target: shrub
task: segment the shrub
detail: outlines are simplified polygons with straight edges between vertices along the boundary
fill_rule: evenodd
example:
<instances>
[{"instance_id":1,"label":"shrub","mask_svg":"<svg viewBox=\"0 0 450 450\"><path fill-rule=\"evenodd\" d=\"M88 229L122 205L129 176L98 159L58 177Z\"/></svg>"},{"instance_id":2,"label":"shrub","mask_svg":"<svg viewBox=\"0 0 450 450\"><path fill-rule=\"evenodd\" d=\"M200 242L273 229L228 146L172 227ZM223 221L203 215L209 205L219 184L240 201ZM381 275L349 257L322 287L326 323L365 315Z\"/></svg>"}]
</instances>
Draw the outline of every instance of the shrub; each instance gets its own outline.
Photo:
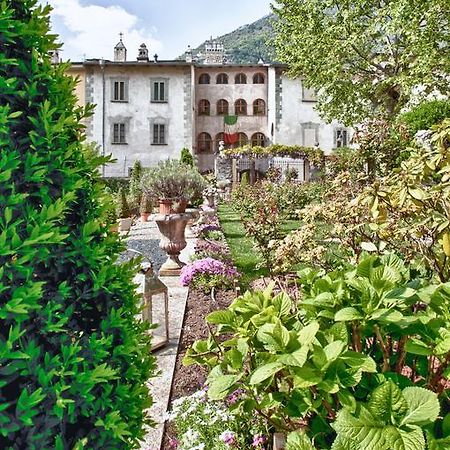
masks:
<instances>
[{"instance_id":1,"label":"shrub","mask_svg":"<svg viewBox=\"0 0 450 450\"><path fill-rule=\"evenodd\" d=\"M134 163L129 184L129 188L132 208L137 212L140 206L142 194L141 181L143 169L140 161L136 160Z\"/></svg>"},{"instance_id":2,"label":"shrub","mask_svg":"<svg viewBox=\"0 0 450 450\"><path fill-rule=\"evenodd\" d=\"M120 218L126 218L131 217L131 212L125 191L121 188L120 188L117 197L118 195L117 206L117 216Z\"/></svg>"},{"instance_id":3,"label":"shrub","mask_svg":"<svg viewBox=\"0 0 450 450\"><path fill-rule=\"evenodd\" d=\"M48 52L56 48L55 37L49 33L49 7L36 7L36 0L16 1L0 2L0 142L0 318L1 376L0 449L128 449L138 446L138 439L144 437L143 424L149 421L146 411L151 402L146 384L155 369L146 327L134 318L139 312L139 299L132 281L136 269L134 264L117 265L117 255L125 248L116 235L109 235L98 172L99 165L109 161L105 158L86 158L81 147L84 125L79 121L91 110L78 107L74 93L75 81L64 74L68 65L52 66Z\"/></svg>"},{"instance_id":4,"label":"shrub","mask_svg":"<svg viewBox=\"0 0 450 450\"><path fill-rule=\"evenodd\" d=\"M181 163L191 167L194 167L194 159L192 153L187 148L183 148L181 151L181 155L180 160Z\"/></svg>"},{"instance_id":5,"label":"shrub","mask_svg":"<svg viewBox=\"0 0 450 450\"><path fill-rule=\"evenodd\" d=\"M450 117L450 100L433 100L431 101L423 102L409 111L403 114L399 117L399 121L405 123L409 133L412 137L420 130L427 130L431 129L433 125L437 125L445 119Z\"/></svg>"},{"instance_id":6,"label":"shrub","mask_svg":"<svg viewBox=\"0 0 450 450\"><path fill-rule=\"evenodd\" d=\"M301 439L309 445L291 448L350 449L365 450L365 437L370 434L373 449L405 448L402 440L409 442L411 448L425 450L425 434L430 448L449 448L450 434L446 424L450 418L448 396L450 358L448 284L430 285L426 280L415 278L409 267L393 253L381 257L365 256L357 266L348 265L344 270L326 273L312 269L305 269L298 274L303 298L295 302L284 292L274 295L270 286L265 292L247 292L235 300L227 310L213 312L207 318L212 335L206 341L196 341L184 358L185 365L195 363L208 367L208 398L216 401L224 399L237 389L242 391L235 408L244 414L257 410L274 432L304 430L301 435L293 435L292 440Z\"/></svg>"},{"instance_id":7,"label":"shrub","mask_svg":"<svg viewBox=\"0 0 450 450\"><path fill-rule=\"evenodd\" d=\"M191 286L208 291L219 287L222 288L228 288L233 286L234 282L240 276L235 267L207 256L206 258L193 261L182 268L180 278L181 284L184 286Z\"/></svg>"}]
</instances>

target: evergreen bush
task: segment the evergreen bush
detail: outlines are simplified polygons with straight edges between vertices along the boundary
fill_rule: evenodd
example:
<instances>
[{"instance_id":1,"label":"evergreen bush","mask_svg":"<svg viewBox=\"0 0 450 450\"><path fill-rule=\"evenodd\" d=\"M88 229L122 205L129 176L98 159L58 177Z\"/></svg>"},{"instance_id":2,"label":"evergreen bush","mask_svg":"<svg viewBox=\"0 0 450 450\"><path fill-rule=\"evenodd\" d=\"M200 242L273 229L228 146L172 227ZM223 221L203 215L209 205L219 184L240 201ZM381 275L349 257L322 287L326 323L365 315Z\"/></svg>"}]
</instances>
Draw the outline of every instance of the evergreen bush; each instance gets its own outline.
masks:
<instances>
[{"instance_id":1,"label":"evergreen bush","mask_svg":"<svg viewBox=\"0 0 450 450\"><path fill-rule=\"evenodd\" d=\"M419 130L429 130L433 125L437 125L445 119L450 117L450 100L433 100L431 101L423 102L411 110L403 114L400 118L400 122L404 122L412 138Z\"/></svg>"},{"instance_id":2,"label":"evergreen bush","mask_svg":"<svg viewBox=\"0 0 450 450\"><path fill-rule=\"evenodd\" d=\"M120 218L126 218L131 217L131 213L129 205L125 191L123 188L119 188L117 204L117 216Z\"/></svg>"},{"instance_id":3,"label":"evergreen bush","mask_svg":"<svg viewBox=\"0 0 450 450\"><path fill-rule=\"evenodd\" d=\"M141 181L143 169L140 161L136 160L134 163L131 175L130 184L130 193L132 205L133 209L138 210L140 206L142 194Z\"/></svg>"},{"instance_id":4,"label":"evergreen bush","mask_svg":"<svg viewBox=\"0 0 450 450\"><path fill-rule=\"evenodd\" d=\"M118 253L125 248L116 236L108 233L98 169L108 159L100 157L86 158L82 150L84 128L80 121L92 108L77 108L73 79L64 74L67 65L52 66L48 53L56 48L55 36L49 34L49 6L37 6L37 0L8 0L0 2L0 220L0 448L36 450L51 449L131 449L143 435L143 425L151 421L144 411L152 403L145 383L156 370L145 325L134 319L139 312L138 299L132 280L136 268L134 263L115 264Z\"/></svg>"},{"instance_id":5,"label":"evergreen bush","mask_svg":"<svg viewBox=\"0 0 450 450\"><path fill-rule=\"evenodd\" d=\"M191 167L194 167L194 159L192 153L187 148L183 148L181 151L181 155L180 160L181 163L187 165Z\"/></svg>"}]
</instances>

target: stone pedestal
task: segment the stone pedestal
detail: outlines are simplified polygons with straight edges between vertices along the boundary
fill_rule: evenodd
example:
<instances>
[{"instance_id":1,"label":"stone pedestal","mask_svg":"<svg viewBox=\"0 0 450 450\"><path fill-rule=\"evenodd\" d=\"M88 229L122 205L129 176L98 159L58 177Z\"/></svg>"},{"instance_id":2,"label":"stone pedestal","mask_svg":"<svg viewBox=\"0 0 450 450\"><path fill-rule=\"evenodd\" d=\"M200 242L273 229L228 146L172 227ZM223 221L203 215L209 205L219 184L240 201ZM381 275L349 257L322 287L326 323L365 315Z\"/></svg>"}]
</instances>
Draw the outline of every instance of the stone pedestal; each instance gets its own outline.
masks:
<instances>
[{"instance_id":1,"label":"stone pedestal","mask_svg":"<svg viewBox=\"0 0 450 450\"><path fill-rule=\"evenodd\" d=\"M190 219L188 220L185 233L185 237L188 238L194 238L196 237L191 228L195 223L196 220L200 217L200 213L198 209L194 208L190 208L186 210L186 214L190 214Z\"/></svg>"},{"instance_id":2,"label":"stone pedestal","mask_svg":"<svg viewBox=\"0 0 450 450\"><path fill-rule=\"evenodd\" d=\"M159 247L167 253L168 257L167 261L162 265L159 274L161 276L179 276L181 269L185 264L179 260L179 256L182 250L186 247L187 243L185 239L185 231L186 225L191 216L185 213L181 214L159 215L155 216L155 221L162 235Z\"/></svg>"}]
</instances>

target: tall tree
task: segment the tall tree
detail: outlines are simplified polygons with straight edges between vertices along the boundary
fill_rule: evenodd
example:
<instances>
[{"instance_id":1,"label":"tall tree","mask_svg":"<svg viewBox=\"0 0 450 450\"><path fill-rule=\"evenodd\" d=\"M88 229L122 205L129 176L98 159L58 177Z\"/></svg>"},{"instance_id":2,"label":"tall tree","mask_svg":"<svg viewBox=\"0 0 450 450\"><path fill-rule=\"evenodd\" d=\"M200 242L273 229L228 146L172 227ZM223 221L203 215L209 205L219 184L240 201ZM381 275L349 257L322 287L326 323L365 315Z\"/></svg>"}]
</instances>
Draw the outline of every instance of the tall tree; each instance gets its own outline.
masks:
<instances>
[{"instance_id":1,"label":"tall tree","mask_svg":"<svg viewBox=\"0 0 450 450\"><path fill-rule=\"evenodd\" d=\"M64 75L65 65L52 66L48 53L56 48L55 36L49 34L49 7L36 6L38 0L4 0L0 5L0 449L128 449L133 447L143 432L143 424L149 421L144 411L151 401L145 384L155 368L146 327L134 318L139 313L138 298L131 280L134 272L133 264L115 265L122 244L107 232L97 169L106 159L89 156L82 150L83 127L80 121L88 111L76 106L73 79Z\"/></svg>"},{"instance_id":2,"label":"tall tree","mask_svg":"<svg viewBox=\"0 0 450 450\"><path fill-rule=\"evenodd\" d=\"M380 115L389 119L396 115L408 102L413 94L419 97L424 96L436 89L448 95L450 66L449 32L450 3L446 0L277 0L274 9L279 19L274 23L277 34L275 42L280 60L288 64L291 76L304 76L306 85L319 90L318 107L326 119L336 118L347 124L354 124L369 116Z\"/></svg>"}]
</instances>

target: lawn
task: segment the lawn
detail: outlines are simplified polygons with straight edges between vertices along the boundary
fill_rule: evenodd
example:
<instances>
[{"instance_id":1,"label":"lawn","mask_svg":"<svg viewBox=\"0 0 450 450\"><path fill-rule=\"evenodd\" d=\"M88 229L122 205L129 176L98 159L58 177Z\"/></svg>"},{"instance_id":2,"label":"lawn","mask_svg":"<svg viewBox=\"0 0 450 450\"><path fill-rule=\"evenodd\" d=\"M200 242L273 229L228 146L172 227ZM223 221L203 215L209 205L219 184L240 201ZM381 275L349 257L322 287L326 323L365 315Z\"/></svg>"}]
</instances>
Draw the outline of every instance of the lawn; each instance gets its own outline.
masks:
<instances>
[{"instance_id":1,"label":"lawn","mask_svg":"<svg viewBox=\"0 0 450 450\"><path fill-rule=\"evenodd\" d=\"M233 210L230 204L223 203L219 206L218 213L221 225L231 252L234 263L239 271L243 274L241 283L244 288L247 288L250 282L261 277L268 276L269 273L266 267L261 267L262 260L254 246L252 238L246 236L244 228L240 220L239 214ZM298 227L300 222L294 220L290 220L283 223L282 230L286 233Z\"/></svg>"}]
</instances>

